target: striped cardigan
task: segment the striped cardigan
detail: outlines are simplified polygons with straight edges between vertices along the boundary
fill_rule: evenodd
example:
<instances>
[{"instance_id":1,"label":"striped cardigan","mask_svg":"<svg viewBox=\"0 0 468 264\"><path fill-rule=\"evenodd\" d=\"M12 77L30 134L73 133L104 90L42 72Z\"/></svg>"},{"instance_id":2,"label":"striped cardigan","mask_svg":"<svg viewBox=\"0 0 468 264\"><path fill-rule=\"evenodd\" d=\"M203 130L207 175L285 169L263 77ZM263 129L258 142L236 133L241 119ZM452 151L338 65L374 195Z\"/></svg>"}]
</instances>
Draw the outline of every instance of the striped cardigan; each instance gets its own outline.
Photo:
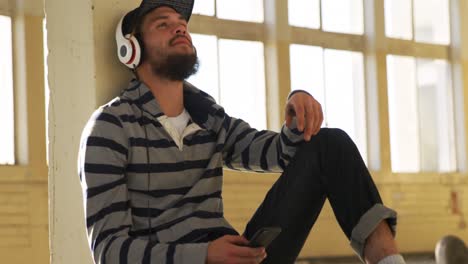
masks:
<instances>
[{"instance_id":1,"label":"striped cardigan","mask_svg":"<svg viewBox=\"0 0 468 264\"><path fill-rule=\"evenodd\" d=\"M161 110L153 95L146 85L134 79L120 96L95 111L84 129L81 140L78 167L83 194L89 245L96 263L205 263L208 243L195 243L210 232L234 233L234 229L223 216L222 188L223 167L239 170L281 172L288 163L302 139L301 132L283 126L281 133L255 130L242 120L231 117L208 95L188 83L184 82L184 104L191 117L191 121L185 131L183 140L177 145L167 127L167 118Z\"/></svg>"}]
</instances>

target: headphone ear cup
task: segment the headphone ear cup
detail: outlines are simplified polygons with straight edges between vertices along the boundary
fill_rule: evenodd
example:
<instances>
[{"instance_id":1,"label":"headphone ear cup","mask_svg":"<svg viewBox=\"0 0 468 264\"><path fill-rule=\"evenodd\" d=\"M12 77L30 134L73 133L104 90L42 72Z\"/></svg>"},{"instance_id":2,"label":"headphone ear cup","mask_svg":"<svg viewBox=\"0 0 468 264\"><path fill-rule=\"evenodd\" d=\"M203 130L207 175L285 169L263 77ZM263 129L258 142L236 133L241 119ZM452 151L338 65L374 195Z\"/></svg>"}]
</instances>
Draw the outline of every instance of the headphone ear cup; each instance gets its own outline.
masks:
<instances>
[{"instance_id":1,"label":"headphone ear cup","mask_svg":"<svg viewBox=\"0 0 468 264\"><path fill-rule=\"evenodd\" d=\"M116 39L117 47L117 54L120 61L122 63L126 66L131 69L135 69L140 63L141 57L141 48L139 43L136 37L131 34L123 35L123 29L122 27L125 16L120 19L120 20L117 26L115 35Z\"/></svg>"},{"instance_id":2,"label":"headphone ear cup","mask_svg":"<svg viewBox=\"0 0 468 264\"><path fill-rule=\"evenodd\" d=\"M141 60L141 56L142 52L140 44L138 40L135 36L131 35L127 35L126 37L130 44L132 48L132 54L131 58L127 61L126 65L131 68L135 68L140 65Z\"/></svg>"},{"instance_id":3,"label":"headphone ear cup","mask_svg":"<svg viewBox=\"0 0 468 264\"><path fill-rule=\"evenodd\" d=\"M133 50L132 45L130 41L126 39L122 39L124 40L119 41L119 43L117 51L120 62L126 65L131 59L133 55Z\"/></svg>"}]
</instances>

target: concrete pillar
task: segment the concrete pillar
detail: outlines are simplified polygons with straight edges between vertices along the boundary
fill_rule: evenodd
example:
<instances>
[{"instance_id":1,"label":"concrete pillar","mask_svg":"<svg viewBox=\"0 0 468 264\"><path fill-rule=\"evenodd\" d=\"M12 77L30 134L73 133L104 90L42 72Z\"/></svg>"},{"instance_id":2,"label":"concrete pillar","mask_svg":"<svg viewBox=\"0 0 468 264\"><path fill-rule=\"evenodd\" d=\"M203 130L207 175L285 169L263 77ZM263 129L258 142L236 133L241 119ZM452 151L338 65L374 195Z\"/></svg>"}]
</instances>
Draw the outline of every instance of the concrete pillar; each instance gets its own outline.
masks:
<instances>
[{"instance_id":1,"label":"concrete pillar","mask_svg":"<svg viewBox=\"0 0 468 264\"><path fill-rule=\"evenodd\" d=\"M87 0L79 1L45 0L45 6L48 48L48 79L50 99L48 108L49 192L49 210L51 263L83 264L92 262L86 239L86 231L84 219L82 195L77 170L77 156L82 129L94 110L119 93L125 87L131 75L117 62L114 35L116 23L124 13L139 4L139 0Z\"/></svg>"}]
</instances>

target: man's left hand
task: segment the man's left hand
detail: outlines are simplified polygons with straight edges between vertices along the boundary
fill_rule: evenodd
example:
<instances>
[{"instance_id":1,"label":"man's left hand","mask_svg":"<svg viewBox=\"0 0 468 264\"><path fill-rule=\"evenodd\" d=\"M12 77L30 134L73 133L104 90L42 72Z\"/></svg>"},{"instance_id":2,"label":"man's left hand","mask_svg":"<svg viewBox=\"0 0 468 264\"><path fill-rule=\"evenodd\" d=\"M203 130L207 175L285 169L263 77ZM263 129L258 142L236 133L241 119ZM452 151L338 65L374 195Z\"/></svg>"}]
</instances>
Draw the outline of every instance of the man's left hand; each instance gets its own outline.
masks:
<instances>
[{"instance_id":1,"label":"man's left hand","mask_svg":"<svg viewBox=\"0 0 468 264\"><path fill-rule=\"evenodd\" d=\"M309 141L313 135L316 135L319 131L321 127L323 120L323 114L321 104L312 96L307 93L303 92L296 92L291 96L286 105L285 112L285 118L286 124L289 128L294 116L295 118L296 116L297 128L299 131L304 132L304 137L305 141Z\"/></svg>"}]
</instances>

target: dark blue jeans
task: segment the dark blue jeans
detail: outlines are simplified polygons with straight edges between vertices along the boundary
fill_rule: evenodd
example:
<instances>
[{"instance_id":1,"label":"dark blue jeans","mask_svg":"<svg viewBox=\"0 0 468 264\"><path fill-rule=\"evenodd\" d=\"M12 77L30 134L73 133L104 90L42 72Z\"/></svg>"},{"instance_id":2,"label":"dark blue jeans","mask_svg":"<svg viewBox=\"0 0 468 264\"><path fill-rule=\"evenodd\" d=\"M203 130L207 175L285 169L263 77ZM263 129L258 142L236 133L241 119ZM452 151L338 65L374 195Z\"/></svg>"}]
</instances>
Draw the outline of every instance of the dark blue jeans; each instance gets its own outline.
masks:
<instances>
[{"instance_id":1,"label":"dark blue jeans","mask_svg":"<svg viewBox=\"0 0 468 264\"><path fill-rule=\"evenodd\" d=\"M392 210L383 206L381 198L375 185L355 145L346 133L338 129L322 129L319 133L301 146L293 159L283 173L268 192L264 200L246 226L244 234L249 240L260 227L277 226L282 227L282 232L267 249L268 258L262 263L274 263L283 264L294 263L307 238L309 233L321 211L326 199L330 202L337 220L343 231L351 242L351 246L362 259L366 239L381 221L386 219L393 232L395 232L396 220L396 213Z\"/></svg>"}]
</instances>

